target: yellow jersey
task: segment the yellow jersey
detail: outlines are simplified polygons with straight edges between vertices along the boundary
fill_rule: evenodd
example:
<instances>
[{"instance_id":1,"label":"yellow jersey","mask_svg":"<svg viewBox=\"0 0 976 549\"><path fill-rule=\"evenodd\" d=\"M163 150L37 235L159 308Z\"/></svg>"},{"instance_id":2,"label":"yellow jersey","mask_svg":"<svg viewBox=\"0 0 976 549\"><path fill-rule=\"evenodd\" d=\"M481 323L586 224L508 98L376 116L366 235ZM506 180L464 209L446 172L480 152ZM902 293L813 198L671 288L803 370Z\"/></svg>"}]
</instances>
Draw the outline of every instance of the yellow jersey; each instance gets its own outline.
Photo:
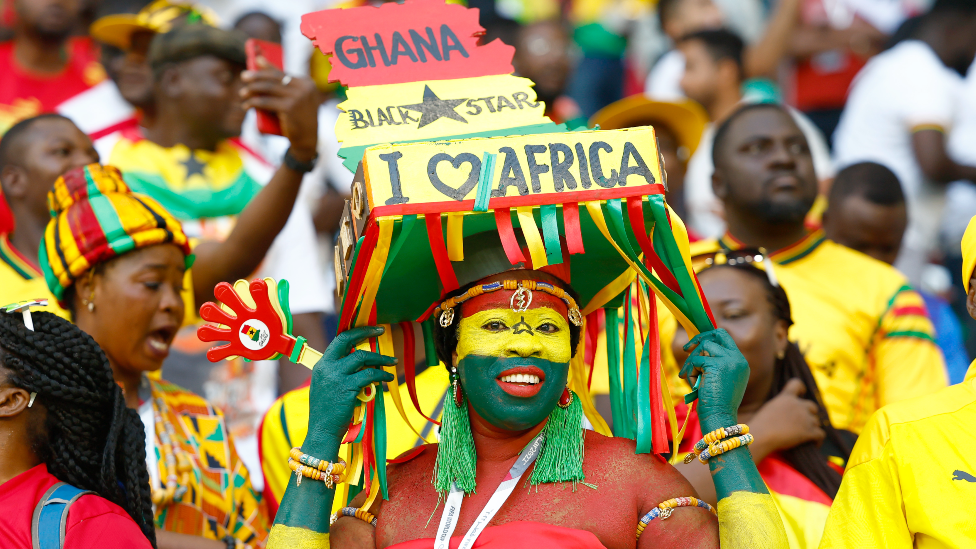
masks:
<instances>
[{"instance_id":1,"label":"yellow jersey","mask_svg":"<svg viewBox=\"0 0 976 549\"><path fill-rule=\"evenodd\" d=\"M265 415L259 428L259 454L265 481L265 496L272 519L276 512L292 472L287 464L290 448L301 446L307 433L309 413L309 387L305 386L291 391L278 398ZM419 404L427 416L439 421L444 398L450 386L447 370L441 365L427 368L415 376ZM424 444L424 440L407 425L399 414L389 393L384 391L384 405L387 422L387 458L392 459L415 447ZM413 405L405 382L399 386L400 400L411 425L430 441L436 441L436 425L425 420ZM333 512L347 505L337 497L333 506ZM339 454L344 456L344 444Z\"/></svg>"},{"instance_id":2,"label":"yellow jersey","mask_svg":"<svg viewBox=\"0 0 976 549\"><path fill-rule=\"evenodd\" d=\"M970 379L936 393L886 406L872 416L854 447L843 481L827 519L821 549L848 547L897 549L902 548L930 549L972 547L976 540L976 521L969 507L976 498L976 381Z\"/></svg>"},{"instance_id":3,"label":"yellow jersey","mask_svg":"<svg viewBox=\"0 0 976 549\"><path fill-rule=\"evenodd\" d=\"M904 276L888 265L826 239L821 231L816 231L794 244L769 255L776 265L775 274L790 300L794 324L790 330L790 338L798 344L811 368L834 427L859 433L867 420L877 409L894 402L935 392L947 385L947 376L941 351L934 342L934 329L920 295L909 286ZM745 246L726 234L722 239L696 242L691 247L693 266L699 271L706 259L723 250L736 250ZM670 345L662 340L662 351L670 354Z\"/></svg>"},{"instance_id":4,"label":"yellow jersey","mask_svg":"<svg viewBox=\"0 0 976 549\"><path fill-rule=\"evenodd\" d=\"M33 261L11 245L7 234L0 234L0 306L14 303L39 299L48 299L48 306L39 308L31 308L35 311L41 310L53 313L65 319L69 318L68 312L58 306L57 301L49 290L43 275L36 264L36 257Z\"/></svg>"}]
</instances>

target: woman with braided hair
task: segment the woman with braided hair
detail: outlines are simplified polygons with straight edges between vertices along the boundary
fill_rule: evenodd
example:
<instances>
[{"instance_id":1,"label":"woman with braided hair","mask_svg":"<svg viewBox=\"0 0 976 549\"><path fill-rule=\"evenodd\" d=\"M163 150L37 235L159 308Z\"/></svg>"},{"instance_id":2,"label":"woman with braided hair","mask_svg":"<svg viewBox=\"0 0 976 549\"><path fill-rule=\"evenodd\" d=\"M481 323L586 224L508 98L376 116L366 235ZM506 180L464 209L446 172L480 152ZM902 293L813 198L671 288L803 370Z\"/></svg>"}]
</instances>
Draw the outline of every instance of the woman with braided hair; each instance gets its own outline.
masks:
<instances>
[{"instance_id":1,"label":"woman with braided hair","mask_svg":"<svg viewBox=\"0 0 976 549\"><path fill-rule=\"evenodd\" d=\"M818 548L828 511L840 485L842 468L849 456L856 437L852 433L835 429L831 424L812 373L798 346L787 338L788 327L792 324L790 301L773 274L767 273L768 264L759 250L741 250L712 258L710 266L699 273L700 284L712 308L718 326L727 330L749 363L751 376L738 411L738 422L748 424L756 441L750 448L760 473L779 503L792 549ZM694 461L677 467L706 501L715 501L715 493L706 468ZM681 452L692 452L690 445L702 437L696 419L692 417ZM680 326L671 347L678 361L683 361L688 354L681 349L689 338ZM840 465L833 466L827 456Z\"/></svg>"},{"instance_id":2,"label":"woman with braided hair","mask_svg":"<svg viewBox=\"0 0 976 549\"><path fill-rule=\"evenodd\" d=\"M137 412L127 409L121 389L115 384L109 362L93 339L72 324L48 312L31 313L32 330L26 326L23 314L0 311L0 497L0 547L29 549L36 540L31 521L38 503L59 481L88 492L72 503L61 531L62 547L67 549L88 548L142 548L155 547L148 473L145 467L145 431ZM36 537L53 534L41 531Z\"/></svg>"}]
</instances>

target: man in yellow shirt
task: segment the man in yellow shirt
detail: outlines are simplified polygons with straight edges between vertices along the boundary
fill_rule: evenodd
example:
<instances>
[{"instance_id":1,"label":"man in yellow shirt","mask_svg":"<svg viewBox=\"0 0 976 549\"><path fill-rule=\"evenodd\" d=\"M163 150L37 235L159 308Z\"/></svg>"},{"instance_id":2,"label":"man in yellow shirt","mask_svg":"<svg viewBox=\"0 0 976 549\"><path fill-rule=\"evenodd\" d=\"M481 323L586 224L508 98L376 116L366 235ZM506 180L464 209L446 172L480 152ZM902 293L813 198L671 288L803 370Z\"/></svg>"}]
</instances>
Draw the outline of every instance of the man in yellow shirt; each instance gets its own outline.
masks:
<instances>
[{"instance_id":1,"label":"man in yellow shirt","mask_svg":"<svg viewBox=\"0 0 976 549\"><path fill-rule=\"evenodd\" d=\"M933 394L884 407L869 420L851 455L843 481L827 520L821 549L838 547L881 548L942 548L969 547L976 538L976 523L969 508L976 499L976 440L972 427L976 422L976 369L971 365L965 381ZM976 263L976 217L970 223L962 242L964 284L968 293L967 303L971 315L976 318L976 287L972 279L973 268Z\"/></svg>"},{"instance_id":2,"label":"man in yellow shirt","mask_svg":"<svg viewBox=\"0 0 976 549\"><path fill-rule=\"evenodd\" d=\"M934 341L934 332L921 298L907 283L906 278L892 267L826 239L821 231L809 232L803 222L817 195L817 181L806 139L787 112L778 105L760 104L741 107L717 130L715 138L713 188L725 205L728 231L721 239L696 242L690 249L697 267L724 251L762 247L776 264L775 275L789 296L795 321L789 336L801 346L821 391L834 427L859 433L872 413L885 404L938 391L947 384L943 358Z\"/></svg>"},{"instance_id":3,"label":"man in yellow shirt","mask_svg":"<svg viewBox=\"0 0 976 549\"><path fill-rule=\"evenodd\" d=\"M11 127L0 142L0 188L13 215L15 226L11 232L0 232L0 306L15 302L47 298L49 305L45 309L67 319L67 313L59 307L49 290L37 262L39 245L50 216L47 204L47 194L59 176L71 169L99 161L99 157L88 137L68 119L56 114L47 114L25 120Z\"/></svg>"}]
</instances>

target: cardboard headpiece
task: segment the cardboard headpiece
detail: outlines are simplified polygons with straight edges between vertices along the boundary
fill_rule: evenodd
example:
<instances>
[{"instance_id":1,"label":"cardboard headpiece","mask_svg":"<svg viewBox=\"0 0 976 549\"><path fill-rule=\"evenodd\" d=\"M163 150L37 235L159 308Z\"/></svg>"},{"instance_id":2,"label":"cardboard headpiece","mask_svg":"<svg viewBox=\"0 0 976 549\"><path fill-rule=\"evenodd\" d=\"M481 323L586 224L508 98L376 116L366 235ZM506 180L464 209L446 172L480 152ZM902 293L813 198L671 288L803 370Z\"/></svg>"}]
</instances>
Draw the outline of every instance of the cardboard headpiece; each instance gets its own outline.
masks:
<instances>
[{"instance_id":1,"label":"cardboard headpiece","mask_svg":"<svg viewBox=\"0 0 976 549\"><path fill-rule=\"evenodd\" d=\"M302 30L332 61L331 80L350 86L336 128L346 166L356 173L340 225L335 260L340 332L357 326L418 321L424 325L428 362L437 365L431 336L434 310L448 293L470 282L514 268L546 269L569 283L580 296L585 349L571 361L571 387L580 395L586 415L600 432L611 433L592 405L588 388L595 353L607 353L613 395L620 425L635 425L623 434L637 440L639 452L668 452L666 421L675 422L657 354L656 298L660 298L692 335L714 326L691 266L684 224L666 205L664 171L653 128L568 132L548 119L528 80L511 75L514 49L498 41L478 46L477 10L433 0L408 0L402 4L323 11L303 16ZM212 359L235 353L254 359L255 338L264 338L254 327L270 330L264 354L280 353L311 367L318 355L284 329L283 296L272 280L218 287L218 299L233 303L237 318L211 303L200 310L203 318L244 330L249 338L210 350ZM379 495L387 496L384 399L364 393L345 441L354 443L347 458L354 483L361 481L370 495L364 509ZM362 347L393 355L390 330ZM237 339L211 326L199 334L206 341ZM408 389L414 396L412 356L404 356ZM264 322L246 325L242 318L262 311ZM605 349L597 349L599 325L606 325ZM406 421L397 388L388 392Z\"/></svg>"}]
</instances>

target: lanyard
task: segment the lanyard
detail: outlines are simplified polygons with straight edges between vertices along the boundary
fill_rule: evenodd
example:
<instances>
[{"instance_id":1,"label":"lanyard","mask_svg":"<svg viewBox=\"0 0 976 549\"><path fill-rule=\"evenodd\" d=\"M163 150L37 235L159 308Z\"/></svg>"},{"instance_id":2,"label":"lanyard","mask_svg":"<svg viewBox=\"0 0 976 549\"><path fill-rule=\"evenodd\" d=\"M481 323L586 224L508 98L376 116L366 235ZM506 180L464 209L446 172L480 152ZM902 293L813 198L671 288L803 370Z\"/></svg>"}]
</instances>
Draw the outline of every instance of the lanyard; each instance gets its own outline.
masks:
<instances>
[{"instance_id":1,"label":"lanyard","mask_svg":"<svg viewBox=\"0 0 976 549\"><path fill-rule=\"evenodd\" d=\"M458 549L470 549L480 534L514 490L523 474L539 455L544 439L544 431L542 431L528 444L505 478L497 488L460 543ZM464 493L453 484L446 502L437 532L437 537L435 541L435 549L449 549L451 536L456 528Z\"/></svg>"}]
</instances>

